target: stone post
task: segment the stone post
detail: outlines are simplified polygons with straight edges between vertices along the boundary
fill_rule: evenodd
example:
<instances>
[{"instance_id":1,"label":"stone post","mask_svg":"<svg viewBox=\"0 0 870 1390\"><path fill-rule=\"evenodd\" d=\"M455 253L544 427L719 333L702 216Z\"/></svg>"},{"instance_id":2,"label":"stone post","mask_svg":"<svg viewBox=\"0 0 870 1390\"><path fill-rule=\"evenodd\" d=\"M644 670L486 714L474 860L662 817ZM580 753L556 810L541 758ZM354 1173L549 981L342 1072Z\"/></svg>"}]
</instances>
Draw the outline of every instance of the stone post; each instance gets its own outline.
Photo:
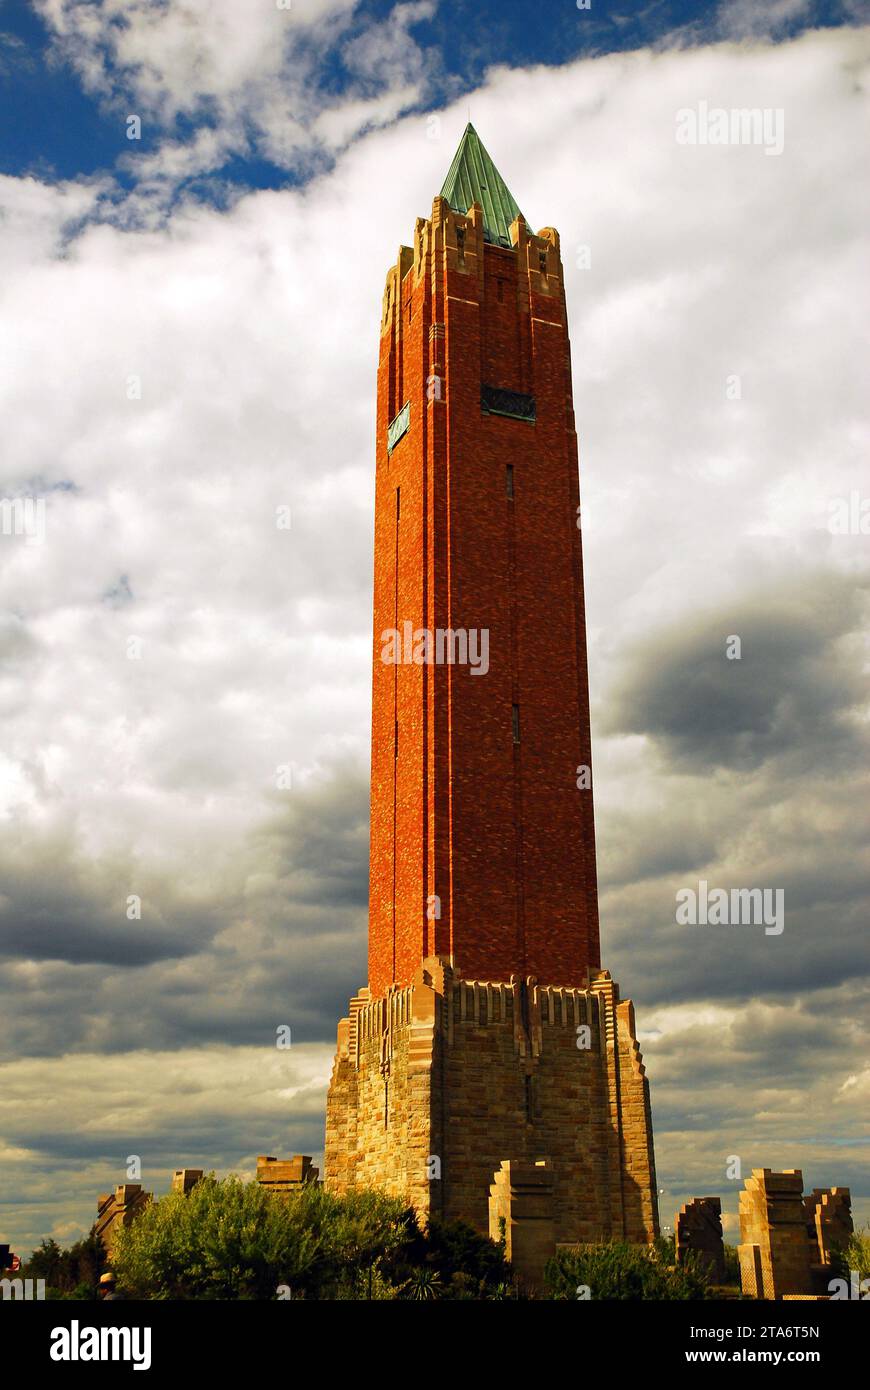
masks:
<instances>
[{"instance_id":1,"label":"stone post","mask_svg":"<svg viewBox=\"0 0 870 1390\"><path fill-rule=\"evenodd\" d=\"M502 1162L490 1187L489 1208L490 1237L497 1242L504 1235L506 1257L512 1264L515 1272L532 1288L543 1288L545 1263L555 1254L554 1192L554 1177L552 1165L547 1158L534 1162L507 1160Z\"/></svg>"},{"instance_id":2,"label":"stone post","mask_svg":"<svg viewBox=\"0 0 870 1390\"><path fill-rule=\"evenodd\" d=\"M740 1194L739 1207L741 1243L738 1249L743 1293L748 1296L766 1299L778 1299L790 1295L807 1295L813 1292L811 1249L802 1198L802 1174L800 1170L773 1171L769 1169L754 1169Z\"/></svg>"},{"instance_id":3,"label":"stone post","mask_svg":"<svg viewBox=\"0 0 870 1390\"><path fill-rule=\"evenodd\" d=\"M696 1256L698 1266L710 1283L721 1286L725 1280L725 1262L721 1215L721 1200L717 1197L694 1198L682 1206L675 1218L675 1252L677 1265L684 1263L691 1252Z\"/></svg>"}]
</instances>

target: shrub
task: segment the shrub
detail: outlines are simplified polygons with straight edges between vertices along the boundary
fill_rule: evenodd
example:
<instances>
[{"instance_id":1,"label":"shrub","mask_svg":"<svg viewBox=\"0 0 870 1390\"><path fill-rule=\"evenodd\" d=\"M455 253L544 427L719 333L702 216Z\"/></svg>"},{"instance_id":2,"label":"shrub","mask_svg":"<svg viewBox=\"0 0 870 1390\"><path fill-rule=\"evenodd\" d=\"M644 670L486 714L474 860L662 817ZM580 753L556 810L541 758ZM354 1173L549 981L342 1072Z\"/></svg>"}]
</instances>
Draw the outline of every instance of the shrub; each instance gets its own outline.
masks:
<instances>
[{"instance_id":1,"label":"shrub","mask_svg":"<svg viewBox=\"0 0 870 1390\"><path fill-rule=\"evenodd\" d=\"M741 1282L740 1264L737 1247L724 1243L725 1274L724 1283L727 1286L740 1286Z\"/></svg>"},{"instance_id":2,"label":"shrub","mask_svg":"<svg viewBox=\"0 0 870 1390\"><path fill-rule=\"evenodd\" d=\"M284 1285L293 1298L353 1300L407 1299L412 1300L502 1298L515 1296L503 1248L463 1223L432 1220L422 1232L412 1209L378 1191L360 1189L338 1197L313 1184L281 1196L233 1177L218 1181L213 1175L201 1180L187 1196L172 1192L148 1206L119 1236L114 1261L119 1290L124 1296L151 1299L272 1299Z\"/></svg>"},{"instance_id":3,"label":"shrub","mask_svg":"<svg viewBox=\"0 0 870 1390\"><path fill-rule=\"evenodd\" d=\"M472 1297L486 1297L494 1288L511 1281L511 1267L505 1259L503 1246L480 1234L465 1222L459 1220L447 1222L431 1217L426 1228L422 1251L417 1251L437 1272L443 1281L451 1286L451 1297L468 1298L470 1288Z\"/></svg>"},{"instance_id":4,"label":"shrub","mask_svg":"<svg viewBox=\"0 0 870 1390\"><path fill-rule=\"evenodd\" d=\"M856 1271L862 1280L870 1276L870 1225L866 1225L854 1232L843 1249L843 1261L847 1269Z\"/></svg>"},{"instance_id":5,"label":"shrub","mask_svg":"<svg viewBox=\"0 0 870 1390\"><path fill-rule=\"evenodd\" d=\"M577 1299L579 1286L589 1286L591 1298L597 1300L680 1300L703 1299L707 1296L706 1283L691 1263L673 1267L659 1259L655 1248L631 1245L625 1242L582 1245L572 1249L559 1251L546 1267L546 1284L552 1298L560 1300Z\"/></svg>"},{"instance_id":6,"label":"shrub","mask_svg":"<svg viewBox=\"0 0 870 1390\"><path fill-rule=\"evenodd\" d=\"M275 1299L279 1286L288 1286L295 1297L374 1297L392 1283L391 1273L417 1232L414 1216L399 1202L376 1192L362 1191L340 1199L314 1184L280 1197L255 1182L245 1184L234 1176L220 1181L211 1176L201 1180L187 1196L173 1192L152 1203L119 1236L114 1262L120 1290L128 1296L157 1299Z\"/></svg>"}]
</instances>

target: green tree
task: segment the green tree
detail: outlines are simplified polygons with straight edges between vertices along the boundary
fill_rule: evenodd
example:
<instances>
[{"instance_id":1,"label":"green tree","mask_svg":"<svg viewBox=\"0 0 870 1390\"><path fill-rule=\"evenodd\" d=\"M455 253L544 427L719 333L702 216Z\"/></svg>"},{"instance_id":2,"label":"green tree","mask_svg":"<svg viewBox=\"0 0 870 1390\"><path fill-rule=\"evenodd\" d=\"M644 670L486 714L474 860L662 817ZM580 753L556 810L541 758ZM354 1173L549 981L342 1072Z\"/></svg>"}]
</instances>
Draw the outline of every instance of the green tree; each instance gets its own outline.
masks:
<instances>
[{"instance_id":1,"label":"green tree","mask_svg":"<svg viewBox=\"0 0 870 1390\"><path fill-rule=\"evenodd\" d=\"M33 1251L29 1259L25 1264L26 1276L34 1279L43 1278L47 1286L58 1287L60 1282L64 1265L64 1254L58 1242L53 1238L43 1240L38 1248Z\"/></svg>"},{"instance_id":2,"label":"green tree","mask_svg":"<svg viewBox=\"0 0 870 1390\"><path fill-rule=\"evenodd\" d=\"M357 1189L339 1197L314 1184L280 1195L234 1177L218 1180L211 1175L198 1183L187 1196L173 1192L151 1204L119 1236L113 1261L120 1291L130 1297L150 1299L269 1299L279 1297L352 1300L506 1298L516 1294L502 1248L463 1223L432 1221L421 1231L414 1210L376 1190Z\"/></svg>"},{"instance_id":3,"label":"green tree","mask_svg":"<svg viewBox=\"0 0 870 1390\"><path fill-rule=\"evenodd\" d=\"M85 1299L96 1299L99 1277L106 1266L105 1252L94 1226L88 1235L67 1249L62 1249L54 1238L43 1240L22 1268L22 1277L46 1280L46 1296Z\"/></svg>"},{"instance_id":4,"label":"green tree","mask_svg":"<svg viewBox=\"0 0 870 1390\"><path fill-rule=\"evenodd\" d=\"M270 1193L255 1182L245 1184L235 1177L220 1180L210 1176L200 1181L187 1196L173 1192L153 1203L119 1237L114 1264L121 1290L132 1297L187 1299L267 1299L276 1297L279 1286L288 1286L295 1297L377 1297L397 1284L402 1254L417 1232L414 1216L402 1203L377 1192L362 1191L340 1198L313 1184L282 1196Z\"/></svg>"}]
</instances>

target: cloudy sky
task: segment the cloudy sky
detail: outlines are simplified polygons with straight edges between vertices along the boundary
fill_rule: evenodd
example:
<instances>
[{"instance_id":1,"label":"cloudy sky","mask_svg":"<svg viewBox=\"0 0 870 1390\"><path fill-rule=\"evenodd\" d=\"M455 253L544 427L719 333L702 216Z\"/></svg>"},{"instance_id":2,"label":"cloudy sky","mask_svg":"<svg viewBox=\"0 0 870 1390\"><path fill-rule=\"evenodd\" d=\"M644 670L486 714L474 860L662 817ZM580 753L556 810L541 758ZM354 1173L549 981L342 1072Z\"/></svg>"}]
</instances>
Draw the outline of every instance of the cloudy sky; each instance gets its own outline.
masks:
<instances>
[{"instance_id":1,"label":"cloudy sky","mask_svg":"<svg viewBox=\"0 0 870 1390\"><path fill-rule=\"evenodd\" d=\"M803 1167L806 1185L851 1184L857 1215L869 1219L867 1042L870 778L867 680L870 567L867 371L867 12L858 4L803 0L556 4L532 26L523 3L223 0L39 0L1 4L0 387L4 420L0 499L44 498L44 536L0 533L0 1238L23 1252L48 1234L68 1243L92 1224L96 1193L124 1179L127 1155L141 1155L145 1185L161 1193L180 1164L250 1173L256 1153L320 1152L335 1023L365 976L374 394L379 313L385 271L439 189L469 114L532 225L562 233L581 455L604 959L635 1004L652 1087L663 1223L687 1196L719 1192L732 1230L738 1190L725 1165ZM705 879L712 886L782 888L786 929L677 925L674 894ZM784 146L679 144L677 113L700 105L781 112ZM292 1028L292 1048L275 1049L279 1025Z\"/></svg>"}]
</instances>

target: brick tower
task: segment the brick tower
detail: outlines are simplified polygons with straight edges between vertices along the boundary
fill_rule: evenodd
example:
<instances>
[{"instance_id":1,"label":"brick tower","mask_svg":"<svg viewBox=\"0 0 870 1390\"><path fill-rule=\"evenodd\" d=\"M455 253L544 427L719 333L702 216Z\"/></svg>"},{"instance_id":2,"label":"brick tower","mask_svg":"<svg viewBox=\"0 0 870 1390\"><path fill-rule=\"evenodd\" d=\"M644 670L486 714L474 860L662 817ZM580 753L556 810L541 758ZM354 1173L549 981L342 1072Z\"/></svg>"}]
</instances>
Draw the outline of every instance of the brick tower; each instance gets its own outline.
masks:
<instances>
[{"instance_id":1,"label":"brick tower","mask_svg":"<svg viewBox=\"0 0 870 1390\"><path fill-rule=\"evenodd\" d=\"M488 1229L490 1188L502 1163L545 1166L551 1174L554 1242L622 1236L646 1242L658 1229L648 1088L634 1032L632 1007L600 965L578 475L566 309L558 233L548 227L534 235L470 124L428 220L417 219L413 247L403 247L388 274L381 317L376 463L369 979L341 1023L327 1110L325 1180L335 1191L366 1183L404 1196L420 1209Z\"/></svg>"}]
</instances>

